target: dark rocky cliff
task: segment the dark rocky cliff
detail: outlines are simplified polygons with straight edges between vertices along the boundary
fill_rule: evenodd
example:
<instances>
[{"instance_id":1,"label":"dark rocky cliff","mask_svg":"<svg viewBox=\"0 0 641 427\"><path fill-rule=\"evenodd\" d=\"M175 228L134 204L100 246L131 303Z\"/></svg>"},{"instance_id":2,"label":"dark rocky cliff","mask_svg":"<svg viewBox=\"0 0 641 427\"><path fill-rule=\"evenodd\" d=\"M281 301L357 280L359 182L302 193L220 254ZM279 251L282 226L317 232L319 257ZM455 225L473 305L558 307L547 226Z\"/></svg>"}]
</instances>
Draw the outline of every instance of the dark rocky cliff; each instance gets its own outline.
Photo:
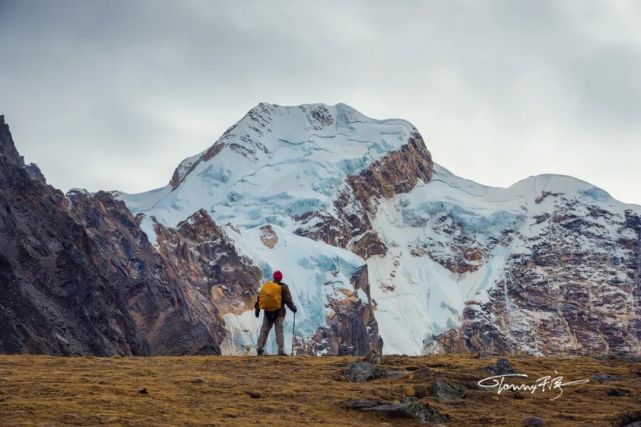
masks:
<instances>
[{"instance_id":1,"label":"dark rocky cliff","mask_svg":"<svg viewBox=\"0 0 641 427\"><path fill-rule=\"evenodd\" d=\"M185 295L175 278L165 267L163 259L155 252L124 204L105 193L91 195L75 192L68 198L60 191L46 184L43 177L34 165L25 166L15 147L8 127L2 118L0 122L0 353L40 353L66 355L89 354L99 355L214 354L219 353L220 336L213 332L199 319L191 316Z\"/></svg>"}]
</instances>

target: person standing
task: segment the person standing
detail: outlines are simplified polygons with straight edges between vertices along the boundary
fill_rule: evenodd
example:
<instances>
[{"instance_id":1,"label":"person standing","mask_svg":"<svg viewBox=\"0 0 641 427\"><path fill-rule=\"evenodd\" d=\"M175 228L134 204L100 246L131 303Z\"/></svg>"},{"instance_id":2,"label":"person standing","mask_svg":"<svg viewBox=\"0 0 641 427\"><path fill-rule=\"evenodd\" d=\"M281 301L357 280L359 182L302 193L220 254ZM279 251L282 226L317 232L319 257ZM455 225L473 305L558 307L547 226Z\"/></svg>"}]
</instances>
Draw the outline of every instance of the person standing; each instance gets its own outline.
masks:
<instances>
[{"instance_id":1,"label":"person standing","mask_svg":"<svg viewBox=\"0 0 641 427\"><path fill-rule=\"evenodd\" d=\"M271 328L275 325L276 338L278 349L278 355L285 355L284 344L284 321L286 314L286 305L292 312L297 313L297 308L293 302L291 294L288 285L282 282L283 276L282 271L276 270L273 274L273 280L265 282L262 286L255 305L255 314L258 319L261 309L264 310L264 317L257 345L257 355L263 355L266 342Z\"/></svg>"}]
</instances>

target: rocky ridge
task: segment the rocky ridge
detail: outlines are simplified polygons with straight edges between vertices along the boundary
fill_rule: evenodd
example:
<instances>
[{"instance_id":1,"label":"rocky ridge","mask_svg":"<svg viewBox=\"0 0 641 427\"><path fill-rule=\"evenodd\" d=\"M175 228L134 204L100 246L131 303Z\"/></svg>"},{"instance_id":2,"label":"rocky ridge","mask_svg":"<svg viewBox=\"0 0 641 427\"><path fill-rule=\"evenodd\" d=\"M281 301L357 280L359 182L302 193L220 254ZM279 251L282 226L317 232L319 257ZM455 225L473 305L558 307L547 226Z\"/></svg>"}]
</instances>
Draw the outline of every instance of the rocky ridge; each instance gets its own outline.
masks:
<instances>
[{"instance_id":1,"label":"rocky ridge","mask_svg":"<svg viewBox=\"0 0 641 427\"><path fill-rule=\"evenodd\" d=\"M195 354L218 354L220 350L218 337L197 319L190 318L185 296L170 272L163 268L163 262L140 229L124 203L103 192L91 195L75 192L67 197L61 192L47 185L35 166L26 166L16 150L8 127L2 118L0 122L0 307L0 351L4 353L39 353L69 355L89 354L102 355Z\"/></svg>"}]
</instances>

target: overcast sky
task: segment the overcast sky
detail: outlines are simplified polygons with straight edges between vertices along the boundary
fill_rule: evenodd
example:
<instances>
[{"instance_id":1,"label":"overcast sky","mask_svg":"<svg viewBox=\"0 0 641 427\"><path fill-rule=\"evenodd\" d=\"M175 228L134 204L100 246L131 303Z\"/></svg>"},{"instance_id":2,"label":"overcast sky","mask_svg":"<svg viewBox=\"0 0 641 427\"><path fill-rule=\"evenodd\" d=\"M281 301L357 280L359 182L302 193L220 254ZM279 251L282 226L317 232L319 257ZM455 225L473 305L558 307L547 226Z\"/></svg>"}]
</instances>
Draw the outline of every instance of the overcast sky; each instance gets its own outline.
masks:
<instances>
[{"instance_id":1,"label":"overcast sky","mask_svg":"<svg viewBox=\"0 0 641 427\"><path fill-rule=\"evenodd\" d=\"M65 191L72 187L139 192L166 185L179 161L210 146L220 134L260 101L286 105L344 102L373 118L403 118L413 123L424 137L435 161L457 174L488 185L507 186L532 174L553 173L572 175L598 185L623 202L641 203L641 1L606 0L600 1L323 1L58 1L0 0L0 114L5 114L18 148L28 161L38 163L49 182Z\"/></svg>"}]
</instances>

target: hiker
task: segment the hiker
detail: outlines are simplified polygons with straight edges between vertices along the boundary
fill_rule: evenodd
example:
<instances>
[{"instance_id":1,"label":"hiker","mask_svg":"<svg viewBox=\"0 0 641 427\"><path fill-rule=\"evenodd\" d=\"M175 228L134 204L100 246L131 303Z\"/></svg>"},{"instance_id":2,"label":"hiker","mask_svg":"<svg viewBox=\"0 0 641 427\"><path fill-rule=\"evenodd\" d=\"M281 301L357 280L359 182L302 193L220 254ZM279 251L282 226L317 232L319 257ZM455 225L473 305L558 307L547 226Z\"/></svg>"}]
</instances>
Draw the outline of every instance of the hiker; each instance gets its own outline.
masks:
<instances>
[{"instance_id":1,"label":"hiker","mask_svg":"<svg viewBox=\"0 0 641 427\"><path fill-rule=\"evenodd\" d=\"M273 280L264 283L259 293L255 306L255 314L258 319L262 308L264 311L264 317L257 345L257 355L262 355L270 331L273 325L275 325L276 337L278 348L278 355L285 355L284 344L284 320L286 313L285 304L292 312L296 313L297 309L292 300L291 294L287 284L282 282L283 274L278 270L273 273Z\"/></svg>"}]
</instances>

